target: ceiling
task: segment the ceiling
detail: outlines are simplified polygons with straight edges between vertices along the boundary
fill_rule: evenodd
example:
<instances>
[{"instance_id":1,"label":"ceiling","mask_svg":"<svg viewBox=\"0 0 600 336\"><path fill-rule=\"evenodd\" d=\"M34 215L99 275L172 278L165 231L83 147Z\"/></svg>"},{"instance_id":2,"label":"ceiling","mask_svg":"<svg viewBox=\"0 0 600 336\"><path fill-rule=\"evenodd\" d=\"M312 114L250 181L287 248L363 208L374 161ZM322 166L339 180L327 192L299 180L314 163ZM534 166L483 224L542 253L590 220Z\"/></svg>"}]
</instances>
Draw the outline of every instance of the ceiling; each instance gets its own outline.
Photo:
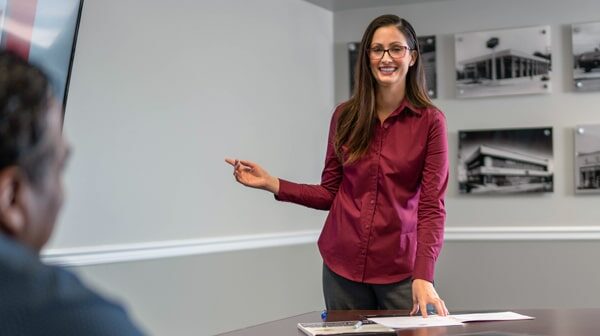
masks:
<instances>
[{"instance_id":1,"label":"ceiling","mask_svg":"<svg viewBox=\"0 0 600 336\"><path fill-rule=\"evenodd\" d=\"M444 1L442 0L305 0L323 8L333 11L338 11L352 9L368 8L375 7L392 6L410 4L428 2Z\"/></svg>"}]
</instances>

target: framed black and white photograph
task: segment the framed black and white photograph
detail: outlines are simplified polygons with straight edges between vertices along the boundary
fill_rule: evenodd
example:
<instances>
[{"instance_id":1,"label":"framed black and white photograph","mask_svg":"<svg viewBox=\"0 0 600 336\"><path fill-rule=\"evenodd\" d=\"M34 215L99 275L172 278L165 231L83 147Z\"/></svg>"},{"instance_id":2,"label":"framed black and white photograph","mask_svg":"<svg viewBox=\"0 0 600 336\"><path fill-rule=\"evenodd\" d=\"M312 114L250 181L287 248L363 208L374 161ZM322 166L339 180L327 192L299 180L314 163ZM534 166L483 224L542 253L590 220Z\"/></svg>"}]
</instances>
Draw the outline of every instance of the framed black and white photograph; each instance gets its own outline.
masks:
<instances>
[{"instance_id":1,"label":"framed black and white photograph","mask_svg":"<svg viewBox=\"0 0 600 336\"><path fill-rule=\"evenodd\" d=\"M456 84L456 93L458 98L547 93L551 92L551 49L550 26L537 26L522 28L485 31L455 34Z\"/></svg>"},{"instance_id":2,"label":"framed black and white photograph","mask_svg":"<svg viewBox=\"0 0 600 336\"><path fill-rule=\"evenodd\" d=\"M432 99L437 97L437 84L436 61L436 38L434 34L429 36L424 36L418 37L418 41L421 54L421 58L422 64L424 68L426 79L427 86L428 90L428 94Z\"/></svg>"},{"instance_id":3,"label":"framed black and white photograph","mask_svg":"<svg viewBox=\"0 0 600 336\"><path fill-rule=\"evenodd\" d=\"M576 193L600 193L600 124L594 125L581 125L576 127L575 132L575 189Z\"/></svg>"},{"instance_id":4,"label":"framed black and white photograph","mask_svg":"<svg viewBox=\"0 0 600 336\"><path fill-rule=\"evenodd\" d=\"M588 23L572 24L572 42L574 66L573 75L574 86L576 91L596 91L600 90L600 22L592 22Z\"/></svg>"},{"instance_id":5,"label":"framed black and white photograph","mask_svg":"<svg viewBox=\"0 0 600 336\"><path fill-rule=\"evenodd\" d=\"M483 130L464 130L459 132L458 168L457 168L460 193L469 194L539 193L553 191L553 131L551 127L532 128L497 129Z\"/></svg>"},{"instance_id":6,"label":"framed black and white photograph","mask_svg":"<svg viewBox=\"0 0 600 336\"><path fill-rule=\"evenodd\" d=\"M436 38L434 34L429 36L424 36L418 37L419 48L421 52L421 60L424 68L429 97L433 99L437 97L437 84L436 61ZM348 43L349 61L349 68L350 94L352 94L354 87L354 80L356 63L358 60L358 53L360 42L353 42Z\"/></svg>"},{"instance_id":7,"label":"framed black and white photograph","mask_svg":"<svg viewBox=\"0 0 600 336\"><path fill-rule=\"evenodd\" d=\"M347 44L348 48L349 64L349 91L351 97L352 93L353 95L356 70L356 65L358 61L358 55L360 46L360 42L351 42Z\"/></svg>"}]
</instances>

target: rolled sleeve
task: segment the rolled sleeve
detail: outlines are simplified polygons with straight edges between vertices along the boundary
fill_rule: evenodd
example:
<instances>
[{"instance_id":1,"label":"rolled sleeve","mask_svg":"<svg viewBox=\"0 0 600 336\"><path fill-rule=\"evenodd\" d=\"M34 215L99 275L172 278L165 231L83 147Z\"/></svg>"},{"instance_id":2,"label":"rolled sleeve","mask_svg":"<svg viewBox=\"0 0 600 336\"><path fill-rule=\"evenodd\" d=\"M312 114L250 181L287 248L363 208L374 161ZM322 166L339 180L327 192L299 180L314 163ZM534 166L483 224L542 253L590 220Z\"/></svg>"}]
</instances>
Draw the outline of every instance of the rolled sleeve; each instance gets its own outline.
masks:
<instances>
[{"instance_id":1,"label":"rolled sleeve","mask_svg":"<svg viewBox=\"0 0 600 336\"><path fill-rule=\"evenodd\" d=\"M438 111L433 116L427 140L427 147L422 179L419 203L417 229L417 249L413 277L433 282L436 261L443 245L444 227L446 215L444 198L447 187L449 175L448 152L446 121L442 113Z\"/></svg>"}]
</instances>

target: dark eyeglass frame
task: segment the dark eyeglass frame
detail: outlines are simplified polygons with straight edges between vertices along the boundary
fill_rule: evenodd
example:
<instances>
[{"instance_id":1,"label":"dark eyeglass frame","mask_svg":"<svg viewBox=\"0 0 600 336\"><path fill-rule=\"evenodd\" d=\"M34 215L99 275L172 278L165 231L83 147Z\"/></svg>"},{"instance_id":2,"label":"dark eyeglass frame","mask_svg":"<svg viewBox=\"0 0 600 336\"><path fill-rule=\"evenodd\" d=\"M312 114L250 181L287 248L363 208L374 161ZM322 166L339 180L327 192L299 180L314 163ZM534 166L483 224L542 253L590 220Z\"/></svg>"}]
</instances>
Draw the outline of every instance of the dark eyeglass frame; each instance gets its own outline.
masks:
<instances>
[{"instance_id":1,"label":"dark eyeglass frame","mask_svg":"<svg viewBox=\"0 0 600 336\"><path fill-rule=\"evenodd\" d=\"M408 52L411 51L416 50L413 48L409 48L411 47L400 45L402 46L394 46L390 48L387 49L381 48L381 50L378 49L377 52L381 52L381 56L374 55L374 49L379 47L372 48L368 48L367 50L368 54L371 59L379 59L379 60L383 58L386 52L387 52L390 57L394 59L399 59L405 57ZM390 51L391 50L395 48L399 48L403 50L401 55L395 56L394 57Z\"/></svg>"}]
</instances>

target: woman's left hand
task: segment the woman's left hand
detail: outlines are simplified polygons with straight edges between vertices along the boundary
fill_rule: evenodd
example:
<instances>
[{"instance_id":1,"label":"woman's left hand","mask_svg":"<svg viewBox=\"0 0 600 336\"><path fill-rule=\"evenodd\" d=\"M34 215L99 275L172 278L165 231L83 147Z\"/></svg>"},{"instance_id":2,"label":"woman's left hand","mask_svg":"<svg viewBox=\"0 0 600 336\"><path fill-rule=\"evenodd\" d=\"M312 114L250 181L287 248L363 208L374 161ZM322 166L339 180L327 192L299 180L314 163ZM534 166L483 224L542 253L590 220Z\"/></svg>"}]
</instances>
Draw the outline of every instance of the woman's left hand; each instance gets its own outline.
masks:
<instances>
[{"instance_id":1,"label":"woman's left hand","mask_svg":"<svg viewBox=\"0 0 600 336\"><path fill-rule=\"evenodd\" d=\"M417 314L420 310L422 317L428 317L427 308L427 304L433 305L438 315L443 316L447 316L449 313L445 305L444 301L440 298L431 282L421 279L415 279L412 283L413 307L409 315Z\"/></svg>"}]
</instances>

